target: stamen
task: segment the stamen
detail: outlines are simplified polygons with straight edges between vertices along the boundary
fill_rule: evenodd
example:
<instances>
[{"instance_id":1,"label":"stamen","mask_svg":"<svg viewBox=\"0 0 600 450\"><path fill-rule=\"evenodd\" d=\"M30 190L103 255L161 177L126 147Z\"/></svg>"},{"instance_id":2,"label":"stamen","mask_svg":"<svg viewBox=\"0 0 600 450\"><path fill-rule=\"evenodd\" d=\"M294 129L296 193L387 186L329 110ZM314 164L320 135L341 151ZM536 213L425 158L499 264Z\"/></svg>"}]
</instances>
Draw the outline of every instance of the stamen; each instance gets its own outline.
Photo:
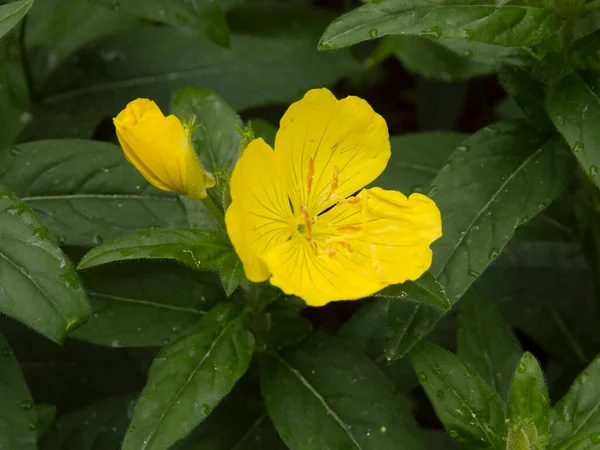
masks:
<instances>
[{"instance_id":1,"label":"stamen","mask_svg":"<svg viewBox=\"0 0 600 450\"><path fill-rule=\"evenodd\" d=\"M310 196L314 175L314 159L311 157L309 160L309 164L307 178L307 192Z\"/></svg>"},{"instance_id":2,"label":"stamen","mask_svg":"<svg viewBox=\"0 0 600 450\"><path fill-rule=\"evenodd\" d=\"M360 226L344 226L342 227L338 227L337 230L338 231L342 232L347 231L352 231L357 232L362 231L363 228Z\"/></svg>"},{"instance_id":3,"label":"stamen","mask_svg":"<svg viewBox=\"0 0 600 450\"><path fill-rule=\"evenodd\" d=\"M306 232L308 236L310 236L312 232L312 226L311 219L309 213L308 208L306 205L302 205L301 207L303 219L304 219Z\"/></svg>"},{"instance_id":4,"label":"stamen","mask_svg":"<svg viewBox=\"0 0 600 450\"><path fill-rule=\"evenodd\" d=\"M309 236L307 234L306 238L313 250L315 256L318 256L318 249L317 245L313 239Z\"/></svg>"},{"instance_id":5,"label":"stamen","mask_svg":"<svg viewBox=\"0 0 600 450\"><path fill-rule=\"evenodd\" d=\"M333 178L331 182L329 191L325 200L329 200L332 195L337 187L338 187L339 175L339 171L338 169L335 165L333 168Z\"/></svg>"},{"instance_id":6,"label":"stamen","mask_svg":"<svg viewBox=\"0 0 600 450\"><path fill-rule=\"evenodd\" d=\"M344 241L340 241L339 243L341 247L342 247L351 253L354 251L351 245L348 243Z\"/></svg>"}]
</instances>

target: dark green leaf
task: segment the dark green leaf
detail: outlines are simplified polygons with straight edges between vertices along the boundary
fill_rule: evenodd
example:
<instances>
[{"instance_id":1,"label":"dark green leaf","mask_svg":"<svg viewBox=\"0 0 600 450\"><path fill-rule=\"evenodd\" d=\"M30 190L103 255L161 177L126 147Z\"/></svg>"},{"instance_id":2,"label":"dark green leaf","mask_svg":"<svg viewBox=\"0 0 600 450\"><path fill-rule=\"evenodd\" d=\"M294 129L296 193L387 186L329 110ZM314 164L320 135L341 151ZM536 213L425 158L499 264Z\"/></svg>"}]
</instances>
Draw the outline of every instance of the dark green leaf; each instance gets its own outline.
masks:
<instances>
[{"instance_id":1,"label":"dark green leaf","mask_svg":"<svg viewBox=\"0 0 600 450\"><path fill-rule=\"evenodd\" d=\"M209 313L185 336L163 348L154 361L149 373L148 382L136 406L131 424L124 441L123 450L165 450L192 431L197 425L205 419L245 372L252 357L254 340L245 325L246 317L230 304L219 304Z\"/></svg>"},{"instance_id":2,"label":"dark green leaf","mask_svg":"<svg viewBox=\"0 0 600 450\"><path fill-rule=\"evenodd\" d=\"M112 238L143 229L162 227L176 228L188 226L186 210L177 196L160 191L152 186L126 161L120 148L108 143L78 140L52 140L21 144L13 148L0 151L0 183L10 188L38 214L55 237L65 244L90 247ZM214 221L199 202L194 202L201 205L194 226L204 228L216 227Z\"/></svg>"},{"instance_id":3,"label":"dark green leaf","mask_svg":"<svg viewBox=\"0 0 600 450\"><path fill-rule=\"evenodd\" d=\"M32 76L36 84L40 84L49 73L80 47L97 38L140 26L141 20L133 16L110 10L104 7L85 0L45 0L35 2L28 15L25 41L29 54Z\"/></svg>"},{"instance_id":4,"label":"dark green leaf","mask_svg":"<svg viewBox=\"0 0 600 450\"><path fill-rule=\"evenodd\" d=\"M232 255L226 259L223 264L220 271L220 276L221 282L227 296L231 296L245 277L244 269L240 259Z\"/></svg>"},{"instance_id":5,"label":"dark green leaf","mask_svg":"<svg viewBox=\"0 0 600 450\"><path fill-rule=\"evenodd\" d=\"M594 72L573 72L550 87L546 103L547 111L558 130L568 143L584 171L595 184L600 185L598 174L600 170L600 132L596 125L600 119L600 97L596 94L599 78Z\"/></svg>"},{"instance_id":6,"label":"dark green leaf","mask_svg":"<svg viewBox=\"0 0 600 450\"><path fill-rule=\"evenodd\" d=\"M238 383L230 394L219 405L206 421L201 424L186 438L173 446L170 450L283 450L287 448L281 441L269 419L259 393L258 386L245 377Z\"/></svg>"},{"instance_id":7,"label":"dark green leaf","mask_svg":"<svg viewBox=\"0 0 600 450\"><path fill-rule=\"evenodd\" d=\"M331 56L315 53L313 37L304 35L264 37L232 35L231 49L224 49L199 37L168 28L153 28L112 36L94 41L61 66L48 80L42 92L44 111L40 111L25 134L26 138L78 136L87 137L102 119L115 115L132 99L138 97L153 98L165 112L175 90L190 86L200 86L214 91L236 110L278 102L287 102L298 97L305 89L332 84L342 77L357 73L360 67L347 52L337 52ZM274 71L278 74L278 83L271 82Z\"/></svg>"},{"instance_id":8,"label":"dark green leaf","mask_svg":"<svg viewBox=\"0 0 600 450\"><path fill-rule=\"evenodd\" d=\"M0 448L14 450L36 450L36 436L37 416L36 411L33 407L33 402L17 361L4 337L0 334Z\"/></svg>"},{"instance_id":9,"label":"dark green leaf","mask_svg":"<svg viewBox=\"0 0 600 450\"><path fill-rule=\"evenodd\" d=\"M83 272L82 277L93 311L90 321L74 333L73 337L101 345L116 347L162 346L187 328L200 320L205 312L218 302L224 300L222 289L212 274L192 271L169 264L163 264L154 262L145 264L121 264L117 267L109 266Z\"/></svg>"},{"instance_id":10,"label":"dark green leaf","mask_svg":"<svg viewBox=\"0 0 600 450\"><path fill-rule=\"evenodd\" d=\"M139 232L111 240L96 247L86 254L79 264L78 269L84 269L116 261L143 259L171 259L179 261L194 269L209 270L219 270L238 258L229 241L227 235L221 232L210 230L184 229L175 230L158 229Z\"/></svg>"},{"instance_id":11,"label":"dark green leaf","mask_svg":"<svg viewBox=\"0 0 600 450\"><path fill-rule=\"evenodd\" d=\"M256 138L261 138L272 147L274 147L276 132L277 134L277 128L270 123L262 119L258 118L254 119L253 117L250 121Z\"/></svg>"},{"instance_id":12,"label":"dark green leaf","mask_svg":"<svg viewBox=\"0 0 600 450\"><path fill-rule=\"evenodd\" d=\"M462 361L478 373L504 400L508 398L512 377L523 352L518 340L495 305L486 295L475 289L471 289L462 301L459 323L458 338L458 355Z\"/></svg>"},{"instance_id":13,"label":"dark green leaf","mask_svg":"<svg viewBox=\"0 0 600 450\"><path fill-rule=\"evenodd\" d=\"M33 0L20 0L5 4L0 6L0 38L4 35L20 21L27 13L33 3Z\"/></svg>"},{"instance_id":14,"label":"dark green leaf","mask_svg":"<svg viewBox=\"0 0 600 450\"><path fill-rule=\"evenodd\" d=\"M30 208L5 188L0 185L0 312L18 320L56 342L62 342L68 333L87 321L90 313L86 297L76 273L68 258L64 255L50 234Z\"/></svg>"},{"instance_id":15,"label":"dark green leaf","mask_svg":"<svg viewBox=\"0 0 600 450\"><path fill-rule=\"evenodd\" d=\"M553 450L600 450L600 433L590 433L588 434L578 434L559 446L553 447Z\"/></svg>"},{"instance_id":16,"label":"dark green leaf","mask_svg":"<svg viewBox=\"0 0 600 450\"><path fill-rule=\"evenodd\" d=\"M506 428L503 402L495 391L477 374L470 369L451 353L433 344L421 342L411 351L409 355L419 379L446 430L462 449L491 449L505 450Z\"/></svg>"},{"instance_id":17,"label":"dark green leaf","mask_svg":"<svg viewBox=\"0 0 600 450\"><path fill-rule=\"evenodd\" d=\"M597 357L577 378L566 395L561 399L551 412L550 439L553 444L559 444L576 435L587 433L600 433L600 357Z\"/></svg>"},{"instance_id":18,"label":"dark green leaf","mask_svg":"<svg viewBox=\"0 0 600 450\"><path fill-rule=\"evenodd\" d=\"M244 127L236 112L232 109L218 96L210 91L196 88L186 88L175 93L171 102L170 112L188 121L195 117L195 128L192 135L193 142L203 164L207 170L221 169L225 166L231 171L240 155L241 134L235 129Z\"/></svg>"},{"instance_id":19,"label":"dark green leaf","mask_svg":"<svg viewBox=\"0 0 600 450\"><path fill-rule=\"evenodd\" d=\"M54 421L56 416L56 407L52 405L40 404L42 405L36 405L35 407L37 419L37 436L38 442L42 436L46 433Z\"/></svg>"},{"instance_id":20,"label":"dark green leaf","mask_svg":"<svg viewBox=\"0 0 600 450\"><path fill-rule=\"evenodd\" d=\"M524 449L546 449L548 442L549 411L549 397L543 372L534 356L529 353L525 353L517 367L510 390L510 396L507 407L507 418L509 422L509 430L507 448Z\"/></svg>"},{"instance_id":21,"label":"dark green leaf","mask_svg":"<svg viewBox=\"0 0 600 450\"><path fill-rule=\"evenodd\" d=\"M136 396L130 394L106 399L82 409L71 412L58 418L54 425L41 441L40 450L116 450L120 448L128 423L130 413L135 403Z\"/></svg>"},{"instance_id":22,"label":"dark green leaf","mask_svg":"<svg viewBox=\"0 0 600 450\"><path fill-rule=\"evenodd\" d=\"M320 41L319 48L323 50L350 46L359 42L393 34L417 35L437 39L459 38L506 46L519 46L537 42L556 33L562 25L559 16L544 0L511 0L500 2L493 0L388 0L369 3L338 18L328 27Z\"/></svg>"},{"instance_id":23,"label":"dark green leaf","mask_svg":"<svg viewBox=\"0 0 600 450\"><path fill-rule=\"evenodd\" d=\"M229 31L221 9L229 7L235 4L237 0L222 0L216 6L212 1L204 0L191 2L186 0L89 0L108 7L141 17L148 20L155 21L171 25L184 27L202 32L207 38L220 45L229 45Z\"/></svg>"},{"instance_id":24,"label":"dark green leaf","mask_svg":"<svg viewBox=\"0 0 600 450\"><path fill-rule=\"evenodd\" d=\"M446 132L431 132L429 133L417 133L391 137L392 155L382 175L375 180L374 185L387 189L397 190L407 194L424 190L446 162L449 156L460 144L466 138L465 134Z\"/></svg>"},{"instance_id":25,"label":"dark green leaf","mask_svg":"<svg viewBox=\"0 0 600 450\"><path fill-rule=\"evenodd\" d=\"M548 140L523 124L517 122L497 124L484 129L465 141L451 156L447 165L433 181L429 194L436 202L441 210L444 236L433 244L434 260L430 270L444 287L449 298L456 302L475 280L499 254L510 238L518 225L525 222L547 206L564 188L570 180L572 173L571 159L562 142L557 139ZM431 307L423 305L414 305L414 311L407 314L411 322L396 352L397 356L404 354L435 325L443 314Z\"/></svg>"},{"instance_id":26,"label":"dark green leaf","mask_svg":"<svg viewBox=\"0 0 600 450\"><path fill-rule=\"evenodd\" d=\"M354 348L340 340L322 335L316 335L296 348L280 353L266 353L261 363L261 387L268 412L283 440L291 450L352 449L375 450L398 449L422 449L424 445L417 426L407 406L399 396L394 394L392 384L375 365Z\"/></svg>"},{"instance_id":27,"label":"dark green leaf","mask_svg":"<svg viewBox=\"0 0 600 450\"><path fill-rule=\"evenodd\" d=\"M377 296L396 298L401 298L406 300L429 305L445 311L449 310L451 306L451 302L446 296L443 288L428 270L417 281L407 281L402 284L398 284L387 287L375 294Z\"/></svg>"},{"instance_id":28,"label":"dark green leaf","mask_svg":"<svg viewBox=\"0 0 600 450\"><path fill-rule=\"evenodd\" d=\"M545 107L546 85L532 76L526 69L513 65L505 65L499 72L499 77L503 87L518 104L525 115L539 128L545 130L552 131L554 128L549 118Z\"/></svg>"}]
</instances>

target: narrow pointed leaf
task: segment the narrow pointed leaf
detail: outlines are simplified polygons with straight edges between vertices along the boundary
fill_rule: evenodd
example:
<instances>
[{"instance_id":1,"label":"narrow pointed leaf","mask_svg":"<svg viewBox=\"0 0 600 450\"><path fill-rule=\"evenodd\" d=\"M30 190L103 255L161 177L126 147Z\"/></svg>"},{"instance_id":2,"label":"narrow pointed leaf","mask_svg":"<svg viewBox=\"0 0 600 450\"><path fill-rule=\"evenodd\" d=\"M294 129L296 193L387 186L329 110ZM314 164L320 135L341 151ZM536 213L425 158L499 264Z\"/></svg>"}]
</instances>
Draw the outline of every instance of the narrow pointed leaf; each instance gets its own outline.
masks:
<instances>
[{"instance_id":1,"label":"narrow pointed leaf","mask_svg":"<svg viewBox=\"0 0 600 450\"><path fill-rule=\"evenodd\" d=\"M561 443L574 436L586 433L600 433L600 357L596 357L594 361L578 376L567 393L556 405L551 412L550 433L550 439L553 444Z\"/></svg>"},{"instance_id":2,"label":"narrow pointed leaf","mask_svg":"<svg viewBox=\"0 0 600 450\"><path fill-rule=\"evenodd\" d=\"M36 434L35 429L37 422L37 414L33 405L33 401L26 384L18 362L4 338L0 334L0 448L14 450L36 450Z\"/></svg>"},{"instance_id":3,"label":"narrow pointed leaf","mask_svg":"<svg viewBox=\"0 0 600 450\"><path fill-rule=\"evenodd\" d=\"M513 378L510 390L510 396L507 407L507 418L509 422L508 448L546 449L548 444L549 408L549 397L543 372L536 359L529 353L525 353L518 365ZM521 446L516 445L521 442Z\"/></svg>"},{"instance_id":4,"label":"narrow pointed leaf","mask_svg":"<svg viewBox=\"0 0 600 450\"><path fill-rule=\"evenodd\" d=\"M458 340L458 355L462 361L478 373L505 400L507 400L513 375L523 353L519 342L496 306L486 295L477 290L471 289L462 301L459 319Z\"/></svg>"},{"instance_id":5,"label":"narrow pointed leaf","mask_svg":"<svg viewBox=\"0 0 600 450\"><path fill-rule=\"evenodd\" d=\"M32 5L34 0L19 0L6 4L0 5L0 38L4 35L18 23L26 14Z\"/></svg>"},{"instance_id":6,"label":"narrow pointed leaf","mask_svg":"<svg viewBox=\"0 0 600 450\"><path fill-rule=\"evenodd\" d=\"M561 25L560 16L543 0L511 0L499 2L495 0L384 0L366 4L340 17L331 23L322 37L319 46L321 50L345 47L367 40L393 34L416 35L437 39L459 38L506 46L519 46L537 42L556 33Z\"/></svg>"},{"instance_id":7,"label":"narrow pointed leaf","mask_svg":"<svg viewBox=\"0 0 600 450\"><path fill-rule=\"evenodd\" d=\"M467 290L473 282L499 254L519 225L525 222L542 210L560 193L571 179L573 166L569 153L560 139L547 139L525 124L518 122L506 122L485 128L468 139L451 155L448 164L432 182L429 194L441 210L445 234L431 246L435 256L430 270L442 285L451 301L456 302ZM420 339L430 331L443 314L428 305L411 305L412 311L405 312L410 321L395 353L402 356Z\"/></svg>"},{"instance_id":8,"label":"narrow pointed leaf","mask_svg":"<svg viewBox=\"0 0 600 450\"><path fill-rule=\"evenodd\" d=\"M83 289L71 263L58 246L56 242L30 208L7 189L0 185L0 312L21 321L31 328L57 342L62 342L68 333L87 321L90 313L89 306Z\"/></svg>"},{"instance_id":9,"label":"narrow pointed leaf","mask_svg":"<svg viewBox=\"0 0 600 450\"><path fill-rule=\"evenodd\" d=\"M79 264L78 269L84 269L116 261L144 259L171 259L179 261L194 269L209 270L219 270L232 259L238 258L226 235L221 232L210 230L184 229L175 230L157 229L133 233L107 242L96 247L86 254Z\"/></svg>"},{"instance_id":10,"label":"narrow pointed leaf","mask_svg":"<svg viewBox=\"0 0 600 450\"><path fill-rule=\"evenodd\" d=\"M434 344L420 342L409 355L419 379L439 418L449 434L462 449L490 449L505 450L506 428L503 402L495 391L476 373L469 368L455 355Z\"/></svg>"},{"instance_id":11,"label":"narrow pointed leaf","mask_svg":"<svg viewBox=\"0 0 600 450\"><path fill-rule=\"evenodd\" d=\"M220 304L202 319L195 328L178 340L164 347L153 362L148 378L148 382L137 403L132 420L123 445L123 450L166 450L179 440L187 435L208 416L225 395L229 393L237 381L246 371L251 360L254 347L254 338L246 327L246 316L230 304Z\"/></svg>"},{"instance_id":12,"label":"narrow pointed leaf","mask_svg":"<svg viewBox=\"0 0 600 450\"><path fill-rule=\"evenodd\" d=\"M414 302L429 305L444 311L448 311L451 307L451 303L445 293L443 288L428 270L420 278L415 281L408 281L404 283L390 286L378 292L376 296L405 299Z\"/></svg>"},{"instance_id":13,"label":"narrow pointed leaf","mask_svg":"<svg viewBox=\"0 0 600 450\"><path fill-rule=\"evenodd\" d=\"M422 449L424 445L417 425L402 399L393 393L393 385L374 364L353 347L337 339L318 334L296 347L280 353L268 353L261 361L261 387L268 412L283 441L292 450L350 449L363 450Z\"/></svg>"},{"instance_id":14,"label":"narrow pointed leaf","mask_svg":"<svg viewBox=\"0 0 600 450\"><path fill-rule=\"evenodd\" d=\"M180 199L175 195L158 190L149 184L123 156L123 151L115 145L101 142L69 139L31 142L0 150L0 184L4 184L32 208L57 239L68 245L89 247L128 233L149 228L175 228L188 226L186 211ZM201 203L194 227L210 228L216 225Z\"/></svg>"}]
</instances>

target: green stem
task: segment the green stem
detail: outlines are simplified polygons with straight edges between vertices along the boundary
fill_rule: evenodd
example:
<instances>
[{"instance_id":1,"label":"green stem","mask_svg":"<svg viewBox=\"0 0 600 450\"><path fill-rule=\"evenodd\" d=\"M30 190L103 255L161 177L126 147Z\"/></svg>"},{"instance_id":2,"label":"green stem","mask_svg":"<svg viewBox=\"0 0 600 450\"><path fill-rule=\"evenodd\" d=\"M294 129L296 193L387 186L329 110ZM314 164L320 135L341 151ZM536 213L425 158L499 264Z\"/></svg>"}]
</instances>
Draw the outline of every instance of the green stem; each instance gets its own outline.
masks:
<instances>
[{"instance_id":1,"label":"green stem","mask_svg":"<svg viewBox=\"0 0 600 450\"><path fill-rule=\"evenodd\" d=\"M222 211L218 207L216 203L208 196L202 200L203 204L217 223L222 230L226 230L224 215Z\"/></svg>"}]
</instances>

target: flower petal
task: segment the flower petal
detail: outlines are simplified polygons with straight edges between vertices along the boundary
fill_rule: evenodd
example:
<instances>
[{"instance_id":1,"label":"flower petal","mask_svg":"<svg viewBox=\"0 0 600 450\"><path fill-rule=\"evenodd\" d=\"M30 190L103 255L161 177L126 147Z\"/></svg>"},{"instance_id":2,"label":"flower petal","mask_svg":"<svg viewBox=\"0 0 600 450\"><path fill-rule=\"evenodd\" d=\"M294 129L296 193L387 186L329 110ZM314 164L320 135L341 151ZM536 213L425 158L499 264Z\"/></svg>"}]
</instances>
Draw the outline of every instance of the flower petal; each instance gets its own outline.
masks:
<instances>
[{"instance_id":1,"label":"flower petal","mask_svg":"<svg viewBox=\"0 0 600 450\"><path fill-rule=\"evenodd\" d=\"M273 275L271 282L289 294L299 295L311 306L323 305L331 301L356 299L368 296L391 284L418 279L431 265L432 253L429 247L432 242L441 236L441 215L435 203L424 195L414 194L408 198L399 192L374 188L361 191L357 196L342 202L319 217L310 238L299 236L275 249L265 256L265 262Z\"/></svg>"},{"instance_id":2,"label":"flower petal","mask_svg":"<svg viewBox=\"0 0 600 450\"><path fill-rule=\"evenodd\" d=\"M351 195L378 177L383 171L391 154L387 126L384 119L374 111L366 101L352 96L339 101L328 89L316 89L310 91L300 100L290 106L282 118L276 138L275 151L277 166L281 168L297 215L303 209L313 216Z\"/></svg>"},{"instance_id":3,"label":"flower petal","mask_svg":"<svg viewBox=\"0 0 600 450\"><path fill-rule=\"evenodd\" d=\"M259 282L269 278L270 273L260 257L261 255L286 242L297 230L287 194L280 176L280 170L276 167L273 149L261 139L256 139L249 144L238 161L231 176L230 187L232 202L227 211L225 218L228 234L243 264L246 275L250 281Z\"/></svg>"}]
</instances>

